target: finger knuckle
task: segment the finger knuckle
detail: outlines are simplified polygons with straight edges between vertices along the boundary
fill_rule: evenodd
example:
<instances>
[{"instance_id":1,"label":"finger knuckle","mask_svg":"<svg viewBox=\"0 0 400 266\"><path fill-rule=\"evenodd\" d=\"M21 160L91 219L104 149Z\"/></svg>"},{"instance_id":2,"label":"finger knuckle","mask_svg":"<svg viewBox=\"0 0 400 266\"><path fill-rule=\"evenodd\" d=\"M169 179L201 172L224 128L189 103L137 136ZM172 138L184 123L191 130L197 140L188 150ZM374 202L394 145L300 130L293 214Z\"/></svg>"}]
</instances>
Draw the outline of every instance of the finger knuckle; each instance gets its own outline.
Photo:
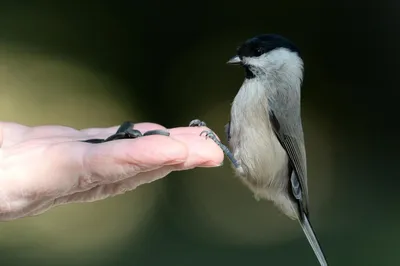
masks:
<instances>
[{"instance_id":1,"label":"finger knuckle","mask_svg":"<svg viewBox=\"0 0 400 266\"><path fill-rule=\"evenodd\" d=\"M94 187L100 184L100 181L92 175L91 174L88 174L80 176L78 184L79 189L80 188L87 188Z\"/></svg>"}]
</instances>

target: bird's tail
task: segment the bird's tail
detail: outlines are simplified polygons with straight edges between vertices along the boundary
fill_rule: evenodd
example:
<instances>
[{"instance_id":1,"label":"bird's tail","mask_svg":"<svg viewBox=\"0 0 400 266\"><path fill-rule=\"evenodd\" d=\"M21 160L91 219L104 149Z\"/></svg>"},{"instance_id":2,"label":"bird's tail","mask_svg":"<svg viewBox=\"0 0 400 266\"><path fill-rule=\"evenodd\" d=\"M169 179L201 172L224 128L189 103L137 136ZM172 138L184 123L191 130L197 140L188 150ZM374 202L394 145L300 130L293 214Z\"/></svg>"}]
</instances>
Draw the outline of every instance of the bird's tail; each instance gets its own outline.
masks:
<instances>
[{"instance_id":1,"label":"bird's tail","mask_svg":"<svg viewBox=\"0 0 400 266\"><path fill-rule=\"evenodd\" d=\"M303 211L299 220L301 226L303 231L315 254L321 266L327 266L327 263L325 257L318 241L311 225L306 214Z\"/></svg>"}]
</instances>

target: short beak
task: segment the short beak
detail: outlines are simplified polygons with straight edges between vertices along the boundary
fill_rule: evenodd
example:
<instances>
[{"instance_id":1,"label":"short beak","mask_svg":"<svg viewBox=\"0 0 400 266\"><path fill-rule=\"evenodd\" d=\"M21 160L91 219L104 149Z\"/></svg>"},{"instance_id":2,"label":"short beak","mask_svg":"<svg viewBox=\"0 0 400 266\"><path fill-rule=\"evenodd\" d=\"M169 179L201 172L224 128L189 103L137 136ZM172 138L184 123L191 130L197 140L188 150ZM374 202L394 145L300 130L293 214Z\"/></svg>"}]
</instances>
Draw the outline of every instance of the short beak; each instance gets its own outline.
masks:
<instances>
[{"instance_id":1,"label":"short beak","mask_svg":"<svg viewBox=\"0 0 400 266\"><path fill-rule=\"evenodd\" d=\"M239 56L235 56L231 58L227 63L227 64L234 65L238 65L242 63L241 58L240 60Z\"/></svg>"}]
</instances>

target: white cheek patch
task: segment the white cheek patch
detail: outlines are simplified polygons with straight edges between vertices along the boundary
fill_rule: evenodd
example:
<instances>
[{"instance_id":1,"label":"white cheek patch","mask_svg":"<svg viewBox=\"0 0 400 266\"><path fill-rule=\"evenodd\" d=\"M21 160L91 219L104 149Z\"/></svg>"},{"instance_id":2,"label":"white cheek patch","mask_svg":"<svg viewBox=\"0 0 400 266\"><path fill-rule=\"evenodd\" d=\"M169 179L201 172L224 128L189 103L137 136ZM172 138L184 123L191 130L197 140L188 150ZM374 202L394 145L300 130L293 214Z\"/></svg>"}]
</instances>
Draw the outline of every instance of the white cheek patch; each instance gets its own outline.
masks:
<instances>
[{"instance_id":1,"label":"white cheek patch","mask_svg":"<svg viewBox=\"0 0 400 266\"><path fill-rule=\"evenodd\" d=\"M255 75L264 73L268 73L272 71L281 68L284 64L286 68L290 68L286 70L289 71L297 76L302 76L303 68L303 63L302 59L298 55L298 54L289 50L285 48L278 48L262 55L258 57L243 57L242 61L244 64L249 66L252 71ZM299 73L293 73L297 71Z\"/></svg>"}]
</instances>

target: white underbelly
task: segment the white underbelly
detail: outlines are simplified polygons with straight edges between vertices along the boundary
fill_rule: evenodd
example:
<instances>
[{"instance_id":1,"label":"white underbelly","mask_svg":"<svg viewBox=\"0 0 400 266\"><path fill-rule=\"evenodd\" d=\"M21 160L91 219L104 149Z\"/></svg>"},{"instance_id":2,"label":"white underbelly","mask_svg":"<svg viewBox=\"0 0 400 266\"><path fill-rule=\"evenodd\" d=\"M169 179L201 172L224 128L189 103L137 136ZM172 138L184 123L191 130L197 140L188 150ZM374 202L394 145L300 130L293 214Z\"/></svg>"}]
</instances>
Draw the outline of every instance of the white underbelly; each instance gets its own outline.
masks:
<instances>
[{"instance_id":1,"label":"white underbelly","mask_svg":"<svg viewBox=\"0 0 400 266\"><path fill-rule=\"evenodd\" d=\"M237 174L245 185L249 187L257 198L262 198L271 200L285 213L290 217L296 217L296 210L293 205L288 194L289 178L289 159L287 153L281 145L276 136L269 121L267 97L265 88L258 85L251 80L245 82L241 88L233 101L231 111L230 137L229 145L235 159L237 160L239 167L235 169Z\"/></svg>"},{"instance_id":2,"label":"white underbelly","mask_svg":"<svg viewBox=\"0 0 400 266\"><path fill-rule=\"evenodd\" d=\"M236 96L232 104L231 113L230 139L229 143L235 159L237 160L241 167L237 170L237 174L248 183L262 188L287 186L288 177L288 157L286 152L281 145L276 136L269 121L268 108L268 102L258 90L265 90L261 87L243 85ZM283 176L287 178L279 178Z\"/></svg>"},{"instance_id":3,"label":"white underbelly","mask_svg":"<svg viewBox=\"0 0 400 266\"><path fill-rule=\"evenodd\" d=\"M232 133L230 142L232 151L235 159L239 162L241 168L238 174L242 177L249 179L251 183L255 182L259 185L266 186L274 185L273 183L279 179L279 176L288 174L288 157L286 152L283 148L272 130L268 130L265 126L259 125L255 127L245 127L241 128L239 134Z\"/></svg>"}]
</instances>

